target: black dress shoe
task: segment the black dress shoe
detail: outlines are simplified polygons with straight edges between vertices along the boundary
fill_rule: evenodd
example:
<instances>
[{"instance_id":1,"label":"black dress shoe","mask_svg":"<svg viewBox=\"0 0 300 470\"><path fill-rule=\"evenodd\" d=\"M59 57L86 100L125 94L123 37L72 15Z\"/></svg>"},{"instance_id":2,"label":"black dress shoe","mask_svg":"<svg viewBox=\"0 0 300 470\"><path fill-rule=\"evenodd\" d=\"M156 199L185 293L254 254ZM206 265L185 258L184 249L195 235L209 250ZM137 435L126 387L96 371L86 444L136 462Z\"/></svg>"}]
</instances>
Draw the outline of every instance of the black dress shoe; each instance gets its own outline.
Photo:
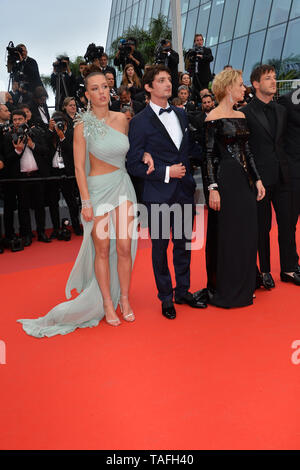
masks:
<instances>
[{"instance_id":1,"label":"black dress shoe","mask_svg":"<svg viewBox=\"0 0 300 470\"><path fill-rule=\"evenodd\" d=\"M296 274L299 275L300 275L300 265L298 265L295 271Z\"/></svg>"},{"instance_id":2,"label":"black dress shoe","mask_svg":"<svg viewBox=\"0 0 300 470\"><path fill-rule=\"evenodd\" d=\"M23 246L26 247L31 245L32 243L32 239L31 235L27 235L21 238L23 238Z\"/></svg>"},{"instance_id":3,"label":"black dress shoe","mask_svg":"<svg viewBox=\"0 0 300 470\"><path fill-rule=\"evenodd\" d=\"M198 291L196 296L195 297L192 293L188 292L183 296L179 298L175 296L175 303L178 304L186 304L194 308L205 308L207 307L207 303L204 298L202 298L198 295L199 291Z\"/></svg>"},{"instance_id":4,"label":"black dress shoe","mask_svg":"<svg viewBox=\"0 0 300 470\"><path fill-rule=\"evenodd\" d=\"M265 289L270 290L270 289L275 287L275 283L272 277L271 273L261 273L261 284Z\"/></svg>"},{"instance_id":5,"label":"black dress shoe","mask_svg":"<svg viewBox=\"0 0 300 470\"><path fill-rule=\"evenodd\" d=\"M46 243L50 243L51 241L47 236L45 233L46 232L40 232L38 235L38 241L40 241Z\"/></svg>"},{"instance_id":6,"label":"black dress shoe","mask_svg":"<svg viewBox=\"0 0 300 470\"><path fill-rule=\"evenodd\" d=\"M299 274L296 272L295 272L291 275L289 275L285 273L281 273L280 275L282 283L283 282L291 282L298 286L300 286L300 274Z\"/></svg>"},{"instance_id":7,"label":"black dress shoe","mask_svg":"<svg viewBox=\"0 0 300 470\"><path fill-rule=\"evenodd\" d=\"M176 317L176 311L175 309L172 301L166 301L162 302L162 313L166 318L171 319L175 319Z\"/></svg>"}]
</instances>

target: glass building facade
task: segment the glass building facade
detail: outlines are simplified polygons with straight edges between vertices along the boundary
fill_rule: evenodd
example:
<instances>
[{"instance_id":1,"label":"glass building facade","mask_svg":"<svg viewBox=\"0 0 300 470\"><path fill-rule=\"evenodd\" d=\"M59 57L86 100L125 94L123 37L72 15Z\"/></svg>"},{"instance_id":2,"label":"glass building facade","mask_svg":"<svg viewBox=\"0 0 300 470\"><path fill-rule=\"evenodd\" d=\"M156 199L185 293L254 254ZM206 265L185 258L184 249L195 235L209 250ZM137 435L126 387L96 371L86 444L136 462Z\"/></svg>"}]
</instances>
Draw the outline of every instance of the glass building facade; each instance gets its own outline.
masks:
<instances>
[{"instance_id":1,"label":"glass building facade","mask_svg":"<svg viewBox=\"0 0 300 470\"><path fill-rule=\"evenodd\" d=\"M234 67L244 71L244 79L247 84L252 70L257 63L272 61L281 64L281 72L286 73L291 69L296 69L300 77L300 0L181 0L181 17L183 44L183 48L187 50L192 47L195 32L203 34L206 46L211 48L214 58L211 68L212 72L219 73L227 63ZM152 17L157 17L159 13L165 14L171 22L170 0L112 0L110 19L107 39L106 50L111 53L110 47L112 42L124 33L129 26L137 26L146 30Z\"/></svg>"}]
</instances>

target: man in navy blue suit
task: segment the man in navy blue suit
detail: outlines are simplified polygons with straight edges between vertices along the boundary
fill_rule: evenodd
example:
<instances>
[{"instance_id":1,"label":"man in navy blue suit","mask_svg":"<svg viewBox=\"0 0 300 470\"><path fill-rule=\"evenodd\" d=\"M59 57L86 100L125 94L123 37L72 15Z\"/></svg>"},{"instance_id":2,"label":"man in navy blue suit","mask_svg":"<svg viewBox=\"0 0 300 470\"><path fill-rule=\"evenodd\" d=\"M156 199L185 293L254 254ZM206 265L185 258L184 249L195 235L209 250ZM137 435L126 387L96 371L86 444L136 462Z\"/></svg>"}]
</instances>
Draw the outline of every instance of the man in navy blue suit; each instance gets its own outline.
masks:
<instances>
[{"instance_id":1,"label":"man in navy blue suit","mask_svg":"<svg viewBox=\"0 0 300 470\"><path fill-rule=\"evenodd\" d=\"M158 293L158 297L162 303L162 314L171 320L177 317L173 302L173 290L170 272L168 267L167 250L171 230L173 245L173 261L176 281L175 294L175 303L182 304L187 304L192 307L203 308L207 306L204 300L195 297L189 292L190 284L190 261L191 257L190 244L195 210L194 203L195 182L190 170L189 155L200 157L200 148L190 142L187 117L184 111L168 104L168 100L172 93L171 72L163 65L155 65L147 70L143 78L144 88L150 99L149 105L131 120L129 132L130 149L127 155L127 169L131 174L144 180L142 199L148 210L148 220L152 243L152 262ZM144 155L145 151L152 156L154 169L150 172L144 162Z\"/></svg>"}]
</instances>

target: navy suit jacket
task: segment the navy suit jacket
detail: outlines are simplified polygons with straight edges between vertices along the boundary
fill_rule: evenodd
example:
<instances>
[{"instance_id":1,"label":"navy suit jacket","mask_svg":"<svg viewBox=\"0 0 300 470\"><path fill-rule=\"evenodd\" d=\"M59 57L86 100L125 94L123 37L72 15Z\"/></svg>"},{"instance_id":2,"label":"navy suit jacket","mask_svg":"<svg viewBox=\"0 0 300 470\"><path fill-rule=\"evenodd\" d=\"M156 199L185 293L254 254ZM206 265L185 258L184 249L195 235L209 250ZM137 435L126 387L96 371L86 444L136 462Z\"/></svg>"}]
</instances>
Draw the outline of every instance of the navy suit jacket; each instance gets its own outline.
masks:
<instances>
[{"instance_id":1,"label":"navy suit jacket","mask_svg":"<svg viewBox=\"0 0 300 470\"><path fill-rule=\"evenodd\" d=\"M200 159L202 149L190 140L188 120L184 110L172 106L173 111L176 113L180 123L183 135L180 148L178 149L171 138L166 129L150 106L149 105L130 121L129 135L130 148L127 156L127 166L128 172L134 176L139 177L144 179L144 186L142 199L146 202L161 203L170 201L174 198L175 192L181 189L187 196L192 198L196 187L194 179L191 173L189 158L190 155ZM181 163L186 167L186 173L184 177L180 179L171 177L169 183L165 183L166 166ZM146 174L148 167L142 162L144 152L149 152L153 158L155 171L148 175Z\"/></svg>"}]
</instances>

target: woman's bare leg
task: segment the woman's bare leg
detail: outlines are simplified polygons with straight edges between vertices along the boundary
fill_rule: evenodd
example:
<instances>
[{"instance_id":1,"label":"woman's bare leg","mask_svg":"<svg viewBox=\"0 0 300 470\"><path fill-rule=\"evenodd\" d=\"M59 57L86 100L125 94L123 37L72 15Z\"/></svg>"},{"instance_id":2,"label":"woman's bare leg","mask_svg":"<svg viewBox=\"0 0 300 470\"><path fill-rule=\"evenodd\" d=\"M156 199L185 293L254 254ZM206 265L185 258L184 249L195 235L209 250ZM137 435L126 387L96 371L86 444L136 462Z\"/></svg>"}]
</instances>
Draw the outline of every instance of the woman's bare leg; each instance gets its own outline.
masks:
<instances>
[{"instance_id":1,"label":"woman's bare leg","mask_svg":"<svg viewBox=\"0 0 300 470\"><path fill-rule=\"evenodd\" d=\"M109 214L104 214L106 215L96 217L92 233L95 250L95 262L94 264L95 274L103 299L106 320L110 323L117 326L120 322L114 308L111 297L110 284L109 251L110 253L109 223Z\"/></svg>"},{"instance_id":2,"label":"woman's bare leg","mask_svg":"<svg viewBox=\"0 0 300 470\"><path fill-rule=\"evenodd\" d=\"M128 215L132 213L132 202L126 201L115 209L114 219L116 231L116 241L118 260L118 273L119 277L121 294L120 301L123 317L129 321L134 321L134 316L130 306L128 295L129 295L129 292L132 268L131 248L133 224L134 219L133 215Z\"/></svg>"}]
</instances>

